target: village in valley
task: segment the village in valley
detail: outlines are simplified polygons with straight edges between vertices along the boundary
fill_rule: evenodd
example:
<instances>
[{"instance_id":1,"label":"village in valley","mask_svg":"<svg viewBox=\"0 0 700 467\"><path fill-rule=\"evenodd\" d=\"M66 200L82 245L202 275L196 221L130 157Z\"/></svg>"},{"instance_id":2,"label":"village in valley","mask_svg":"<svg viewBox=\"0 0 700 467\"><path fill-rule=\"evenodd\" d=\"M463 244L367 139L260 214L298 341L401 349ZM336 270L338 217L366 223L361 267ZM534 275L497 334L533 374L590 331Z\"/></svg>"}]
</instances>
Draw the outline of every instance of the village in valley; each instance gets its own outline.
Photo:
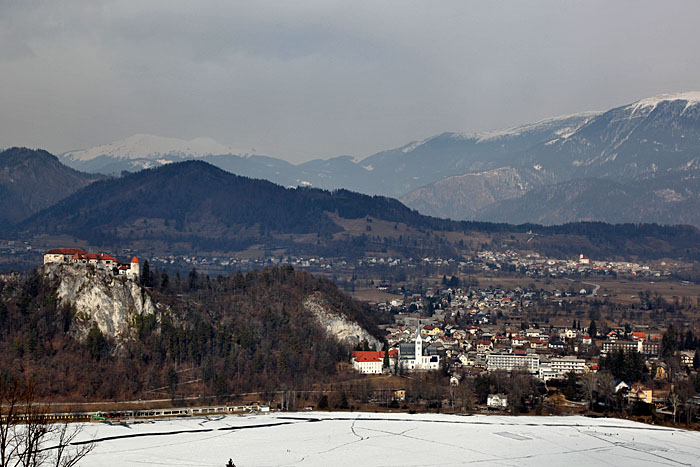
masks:
<instances>
[{"instance_id":1,"label":"village in valley","mask_svg":"<svg viewBox=\"0 0 700 467\"><path fill-rule=\"evenodd\" d=\"M442 407L447 411L457 407L525 413L595 412L634 416L647 420L675 420L682 412L687 423L693 421L700 402L697 371L700 366L697 337L693 333L700 301L696 290L683 281L660 282L672 272L640 264L591 260L582 254L578 259L565 261L507 253L481 252L462 270L469 270L470 275L458 274L416 286L417 292L404 285L399 288L385 282L375 287L385 294L369 300L370 305L393 316L394 323L385 326L387 349L354 350L352 360L354 370L367 375L419 375L434 370L445 378L443 384L449 384ZM488 272L509 270L511 274L496 276ZM412 397L409 390L400 397ZM654 292L644 288L658 286Z\"/></svg>"}]
</instances>

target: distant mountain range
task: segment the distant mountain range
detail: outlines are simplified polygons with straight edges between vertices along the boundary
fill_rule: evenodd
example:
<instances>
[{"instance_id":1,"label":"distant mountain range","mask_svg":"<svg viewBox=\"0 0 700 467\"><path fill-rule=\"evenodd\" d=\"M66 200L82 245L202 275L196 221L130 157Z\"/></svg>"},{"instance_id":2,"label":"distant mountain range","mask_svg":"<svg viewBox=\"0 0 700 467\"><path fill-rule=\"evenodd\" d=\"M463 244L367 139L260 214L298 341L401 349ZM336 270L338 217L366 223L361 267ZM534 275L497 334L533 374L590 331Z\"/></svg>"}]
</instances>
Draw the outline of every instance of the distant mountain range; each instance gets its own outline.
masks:
<instances>
[{"instance_id":1,"label":"distant mountain range","mask_svg":"<svg viewBox=\"0 0 700 467\"><path fill-rule=\"evenodd\" d=\"M184 140L138 135L122 141L81 151L73 151L58 156L66 165L82 171L117 174L123 170L134 171L189 159L202 160L235 174L268 180L286 186L309 186L327 189L343 188L364 193L396 197L409 206L425 214L461 220L494 220L506 222L540 222L551 224L581 220L682 223L687 221L700 226L700 219L686 210L700 211L698 203L700 163L700 92L661 95L602 112L589 112L549 119L504 130L485 133L445 133L356 160L347 155L295 165L277 158L258 155L242 155L234 149L209 139Z\"/></svg>"},{"instance_id":2,"label":"distant mountain range","mask_svg":"<svg viewBox=\"0 0 700 467\"><path fill-rule=\"evenodd\" d=\"M236 155L230 152L207 153L202 146L195 152L193 142L147 135L139 135L104 146L61 154L59 158L68 166L82 171L117 174L124 170L134 171L188 159L199 159L239 175L266 179L285 186L310 186L328 189L344 188L364 193L398 197L411 190L450 176L502 167L535 144L572 132L598 113L588 113L554 118L497 132L465 134L459 133L445 133L420 141L416 141L395 149L381 152L358 161L349 156L339 156L324 160L314 160L297 165L272 157L257 155ZM222 149L221 145L209 140L213 149Z\"/></svg>"}]
</instances>

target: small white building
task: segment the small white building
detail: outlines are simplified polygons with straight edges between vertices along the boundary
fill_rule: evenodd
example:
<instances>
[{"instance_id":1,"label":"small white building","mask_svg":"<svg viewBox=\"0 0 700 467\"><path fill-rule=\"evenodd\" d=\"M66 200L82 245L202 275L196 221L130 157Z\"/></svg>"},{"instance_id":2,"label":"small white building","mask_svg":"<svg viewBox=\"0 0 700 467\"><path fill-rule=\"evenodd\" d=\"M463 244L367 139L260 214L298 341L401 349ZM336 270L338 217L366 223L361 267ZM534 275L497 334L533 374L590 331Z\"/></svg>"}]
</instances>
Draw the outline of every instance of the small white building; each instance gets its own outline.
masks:
<instances>
[{"instance_id":1,"label":"small white building","mask_svg":"<svg viewBox=\"0 0 700 467\"><path fill-rule=\"evenodd\" d=\"M506 395L502 394L489 394L487 397L487 408L503 409L507 408L508 403Z\"/></svg>"}]
</instances>

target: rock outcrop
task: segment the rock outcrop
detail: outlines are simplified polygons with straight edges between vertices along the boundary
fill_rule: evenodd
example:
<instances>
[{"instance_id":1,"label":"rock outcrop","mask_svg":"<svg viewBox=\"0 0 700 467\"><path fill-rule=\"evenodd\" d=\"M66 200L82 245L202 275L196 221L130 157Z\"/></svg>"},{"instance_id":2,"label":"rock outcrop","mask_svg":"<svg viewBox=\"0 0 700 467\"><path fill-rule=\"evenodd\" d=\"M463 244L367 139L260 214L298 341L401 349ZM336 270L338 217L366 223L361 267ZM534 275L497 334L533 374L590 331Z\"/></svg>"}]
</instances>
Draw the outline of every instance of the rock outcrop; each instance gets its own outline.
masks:
<instances>
[{"instance_id":1,"label":"rock outcrop","mask_svg":"<svg viewBox=\"0 0 700 467\"><path fill-rule=\"evenodd\" d=\"M76 309L71 331L81 340L85 339L91 327L95 324L102 333L113 338L118 342L130 337L135 316L155 314L157 309L147 291L133 280L114 276L111 272L93 268L86 265L48 264L43 266L44 275L57 282L57 292L59 301L63 304L69 303Z\"/></svg>"},{"instance_id":2,"label":"rock outcrop","mask_svg":"<svg viewBox=\"0 0 700 467\"><path fill-rule=\"evenodd\" d=\"M333 336L341 342L353 346L365 341L371 346L377 349L381 349L383 344L357 323L351 320L340 312L333 310L320 293L316 293L307 297L303 303L305 309L311 313L317 321L326 331L329 336Z\"/></svg>"}]
</instances>

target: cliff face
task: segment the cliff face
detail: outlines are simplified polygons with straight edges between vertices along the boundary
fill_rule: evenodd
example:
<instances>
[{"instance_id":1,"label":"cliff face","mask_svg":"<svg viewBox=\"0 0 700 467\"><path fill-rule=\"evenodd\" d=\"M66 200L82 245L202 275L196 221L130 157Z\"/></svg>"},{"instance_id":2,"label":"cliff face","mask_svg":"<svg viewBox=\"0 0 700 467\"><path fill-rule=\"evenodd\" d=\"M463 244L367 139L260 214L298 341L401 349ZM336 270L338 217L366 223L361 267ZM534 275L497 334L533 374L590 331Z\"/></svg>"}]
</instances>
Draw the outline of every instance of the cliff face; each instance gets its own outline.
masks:
<instances>
[{"instance_id":1,"label":"cliff face","mask_svg":"<svg viewBox=\"0 0 700 467\"><path fill-rule=\"evenodd\" d=\"M135 281L113 276L110 272L99 270L83 265L48 264L43 266L43 272L49 279L58 281L57 292L59 301L63 304L70 303L75 307L76 313L73 321L72 330L80 340L84 340L93 324L96 324L103 334L113 337L117 342L129 338L135 316L155 314L157 310L148 293Z\"/></svg>"},{"instance_id":2,"label":"cliff face","mask_svg":"<svg viewBox=\"0 0 700 467\"><path fill-rule=\"evenodd\" d=\"M306 298L303 304L306 310L313 314L318 323L324 328L329 336L333 336L340 342L354 346L364 341L377 349L381 349L383 344L357 323L335 310L326 302L320 294L313 294Z\"/></svg>"},{"instance_id":3,"label":"cliff face","mask_svg":"<svg viewBox=\"0 0 700 467\"><path fill-rule=\"evenodd\" d=\"M518 169L510 167L503 167L497 169L448 177L408 193L400 199L406 205L428 215L461 220L469 220L474 219L479 210L499 201L521 197L531 190L553 180L549 174L527 169Z\"/></svg>"}]
</instances>

